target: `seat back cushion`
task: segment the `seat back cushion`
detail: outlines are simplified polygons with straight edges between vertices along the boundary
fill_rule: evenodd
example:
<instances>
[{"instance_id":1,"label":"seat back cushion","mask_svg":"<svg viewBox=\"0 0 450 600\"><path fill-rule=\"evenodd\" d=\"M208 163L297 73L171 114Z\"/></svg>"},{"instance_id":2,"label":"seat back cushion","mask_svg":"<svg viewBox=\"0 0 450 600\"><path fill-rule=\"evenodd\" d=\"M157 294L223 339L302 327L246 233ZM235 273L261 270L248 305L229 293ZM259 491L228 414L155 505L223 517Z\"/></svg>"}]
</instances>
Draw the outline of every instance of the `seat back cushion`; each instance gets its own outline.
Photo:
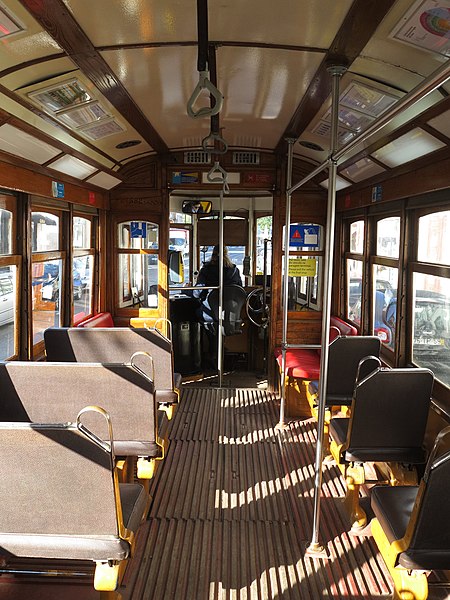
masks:
<instances>
[{"instance_id":1,"label":"seat back cushion","mask_svg":"<svg viewBox=\"0 0 450 600\"><path fill-rule=\"evenodd\" d=\"M77 327L83 328L100 327L114 327L114 322L112 316L109 312L103 312L95 315L79 323Z\"/></svg>"},{"instance_id":2,"label":"seat back cushion","mask_svg":"<svg viewBox=\"0 0 450 600\"><path fill-rule=\"evenodd\" d=\"M376 448L386 450L390 448L421 449L424 444L424 437L431 399L434 378L432 372L427 369L380 369L370 375L357 385L354 402L352 407L350 448Z\"/></svg>"},{"instance_id":3,"label":"seat back cushion","mask_svg":"<svg viewBox=\"0 0 450 600\"><path fill-rule=\"evenodd\" d=\"M48 361L69 362L118 363L129 363L131 356L136 352L146 352L151 355L154 363L155 381L155 389L161 394L165 391L173 396L174 386L172 343L155 330L140 328L117 328L113 327L89 328L77 328L49 328L44 333L44 337L47 357Z\"/></svg>"},{"instance_id":4,"label":"seat back cushion","mask_svg":"<svg viewBox=\"0 0 450 600\"><path fill-rule=\"evenodd\" d=\"M71 422L82 408L91 404L100 406L108 412L112 420L114 436L114 448L117 455L146 455L150 452L157 452L156 439L156 406L153 395L153 386L146 378L129 366L114 364L107 365L78 363L45 363L12 361L7 363L0 363L0 393L2 400L0 407L0 421L21 421L39 423ZM85 417L84 422L102 439L108 440L108 434L104 420L94 413Z\"/></svg>"}]
</instances>

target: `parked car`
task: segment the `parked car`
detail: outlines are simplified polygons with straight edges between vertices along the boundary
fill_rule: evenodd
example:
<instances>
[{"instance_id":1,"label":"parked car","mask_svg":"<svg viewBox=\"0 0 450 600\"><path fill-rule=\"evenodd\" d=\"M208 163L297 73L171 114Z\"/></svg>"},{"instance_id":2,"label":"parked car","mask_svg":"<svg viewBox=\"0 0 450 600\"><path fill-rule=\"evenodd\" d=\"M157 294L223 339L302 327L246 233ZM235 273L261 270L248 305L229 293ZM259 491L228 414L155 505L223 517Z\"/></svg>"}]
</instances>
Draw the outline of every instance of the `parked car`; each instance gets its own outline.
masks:
<instances>
[{"instance_id":1,"label":"parked car","mask_svg":"<svg viewBox=\"0 0 450 600\"><path fill-rule=\"evenodd\" d=\"M50 270L46 279L44 279L41 290L42 300L55 302L59 301L59 270L57 267L55 271L51 271L57 274L52 276ZM79 300L82 298L84 286L79 272L74 269L73 272L73 296L74 300Z\"/></svg>"},{"instance_id":2,"label":"parked car","mask_svg":"<svg viewBox=\"0 0 450 600\"><path fill-rule=\"evenodd\" d=\"M0 278L0 327L14 321L14 285L11 276L3 275Z\"/></svg>"},{"instance_id":3,"label":"parked car","mask_svg":"<svg viewBox=\"0 0 450 600\"><path fill-rule=\"evenodd\" d=\"M417 290L413 319L413 351L414 355L429 356L442 355L443 348L450 349L450 305L449 300L445 295L435 292L423 290ZM390 331L392 338L395 334L396 320L396 310L397 298L392 298L383 314L383 321Z\"/></svg>"}]
</instances>

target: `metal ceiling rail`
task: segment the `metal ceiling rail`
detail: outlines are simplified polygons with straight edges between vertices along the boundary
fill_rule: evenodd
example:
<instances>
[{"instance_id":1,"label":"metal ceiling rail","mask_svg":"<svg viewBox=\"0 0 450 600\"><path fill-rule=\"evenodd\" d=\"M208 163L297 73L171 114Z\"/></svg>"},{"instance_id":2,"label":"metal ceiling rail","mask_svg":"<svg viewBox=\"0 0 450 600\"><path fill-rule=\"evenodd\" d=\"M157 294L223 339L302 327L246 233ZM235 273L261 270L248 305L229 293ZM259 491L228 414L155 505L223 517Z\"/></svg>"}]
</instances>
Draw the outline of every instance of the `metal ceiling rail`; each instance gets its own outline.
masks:
<instances>
[{"instance_id":1,"label":"metal ceiling rail","mask_svg":"<svg viewBox=\"0 0 450 600\"><path fill-rule=\"evenodd\" d=\"M333 155L333 158L338 164L342 157L376 133L398 115L445 83L450 77L450 58L448 60L402 98L397 101L389 110L375 121L363 132L343 147ZM311 173L287 190L287 194L291 194L324 170L330 164L328 159L311 172Z\"/></svg>"}]
</instances>

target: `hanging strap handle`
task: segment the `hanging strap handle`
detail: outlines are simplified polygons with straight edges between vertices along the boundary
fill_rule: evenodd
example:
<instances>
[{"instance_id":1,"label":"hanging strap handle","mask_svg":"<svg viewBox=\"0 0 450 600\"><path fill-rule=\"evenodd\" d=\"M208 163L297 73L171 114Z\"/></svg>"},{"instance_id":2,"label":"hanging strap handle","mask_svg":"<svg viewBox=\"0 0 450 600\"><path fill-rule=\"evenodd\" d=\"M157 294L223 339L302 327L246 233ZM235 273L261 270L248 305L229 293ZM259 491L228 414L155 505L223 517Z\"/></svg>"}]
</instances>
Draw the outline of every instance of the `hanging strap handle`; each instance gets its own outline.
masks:
<instances>
[{"instance_id":1,"label":"hanging strap handle","mask_svg":"<svg viewBox=\"0 0 450 600\"><path fill-rule=\"evenodd\" d=\"M227 183L228 174L220 165L217 160L214 165L207 175L207 180L212 183L223 183L223 192L227 194L230 192L228 181Z\"/></svg>"},{"instance_id":2,"label":"hanging strap handle","mask_svg":"<svg viewBox=\"0 0 450 600\"><path fill-rule=\"evenodd\" d=\"M190 117L195 119L203 117L212 116L218 114L222 108L224 98L220 91L214 86L208 78L208 71L201 71L199 74L199 81L190 98L187 105L187 112ZM207 90L215 100L215 103L213 107L202 107L195 111L194 108L195 103L201 94L203 90Z\"/></svg>"},{"instance_id":3,"label":"hanging strap handle","mask_svg":"<svg viewBox=\"0 0 450 600\"><path fill-rule=\"evenodd\" d=\"M223 104L223 96L209 78L209 72L208 67L209 63L208 54L208 9L207 0L197 0L197 17L198 47L197 70L199 73L199 81L192 94L187 104L187 112L190 117L195 119L209 116L213 116L219 113ZM211 107L202 107L196 111L194 108L195 103L204 90L208 91L212 97Z\"/></svg>"},{"instance_id":4,"label":"hanging strap handle","mask_svg":"<svg viewBox=\"0 0 450 600\"><path fill-rule=\"evenodd\" d=\"M212 154L223 155L227 153L228 149L228 145L221 135L217 133L213 133L212 130L209 135L205 137L202 141L202 147L204 151Z\"/></svg>"}]
</instances>

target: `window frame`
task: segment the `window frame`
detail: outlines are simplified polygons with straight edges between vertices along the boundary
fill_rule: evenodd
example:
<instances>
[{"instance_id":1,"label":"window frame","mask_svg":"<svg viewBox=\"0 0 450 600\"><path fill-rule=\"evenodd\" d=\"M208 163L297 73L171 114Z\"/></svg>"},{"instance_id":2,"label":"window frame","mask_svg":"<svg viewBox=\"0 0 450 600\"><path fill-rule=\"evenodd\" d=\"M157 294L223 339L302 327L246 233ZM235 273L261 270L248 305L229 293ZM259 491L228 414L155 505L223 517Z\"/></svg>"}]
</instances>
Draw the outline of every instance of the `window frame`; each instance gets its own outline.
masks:
<instances>
[{"instance_id":1,"label":"window frame","mask_svg":"<svg viewBox=\"0 0 450 600\"><path fill-rule=\"evenodd\" d=\"M163 244L161 234L163 230L160 220L156 215L131 215L126 219L122 213L111 220L111 224L113 228L114 270L114 275L112 284L113 302L115 314L125 317L158 317L163 308L160 280L161 278L161 254L163 247L167 247L167 244ZM138 305L120 306L119 287L119 275L120 255L130 256L134 255L157 256L157 284L158 290L156 307L142 307ZM158 249L144 248L124 248L119 246L119 226L124 223L129 223L132 221L144 221L153 225L158 229ZM132 291L129 299L132 300Z\"/></svg>"},{"instance_id":2,"label":"window frame","mask_svg":"<svg viewBox=\"0 0 450 600\"><path fill-rule=\"evenodd\" d=\"M450 279L450 265L437 264L418 260L419 229L419 222L420 218L434 213L450 211L450 203L444 204L431 205L425 208L414 209L410 211L410 238L415 241L411 246L410 259L408 262L406 296L412 302L407 301L405 315L406 319L405 336L405 352L407 363L416 367L419 365L413 361L414 327L414 312L415 308L412 301L414 294L413 285L414 273ZM450 385L436 379L433 391L433 396L444 405L444 410L450 415Z\"/></svg>"},{"instance_id":3,"label":"window frame","mask_svg":"<svg viewBox=\"0 0 450 600\"><path fill-rule=\"evenodd\" d=\"M71 323L76 324L93 315L98 301L98 251L97 247L98 233L98 216L78 210L73 211L71 223L72 227L72 269L75 259L87 256L92 256L91 294L90 301L89 313L78 319L75 313L75 305L73 301L71 304ZM91 223L90 232L89 248L76 248L73 243L73 230L75 217L85 219ZM73 289L72 291L72 299L73 297Z\"/></svg>"}]
</instances>

